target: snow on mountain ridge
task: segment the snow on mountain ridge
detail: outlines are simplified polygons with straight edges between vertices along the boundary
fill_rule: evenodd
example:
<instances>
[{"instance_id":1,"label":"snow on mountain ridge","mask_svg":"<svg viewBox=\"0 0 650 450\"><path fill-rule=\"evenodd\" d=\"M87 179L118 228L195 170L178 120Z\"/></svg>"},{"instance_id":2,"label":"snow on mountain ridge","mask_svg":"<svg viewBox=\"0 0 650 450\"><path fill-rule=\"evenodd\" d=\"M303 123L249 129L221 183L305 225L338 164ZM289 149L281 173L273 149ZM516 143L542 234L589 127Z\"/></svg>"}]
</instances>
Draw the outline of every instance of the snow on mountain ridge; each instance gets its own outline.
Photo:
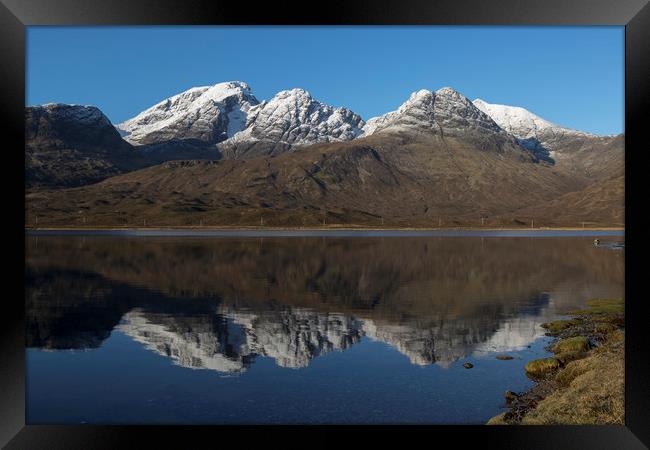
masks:
<instances>
[{"instance_id":1,"label":"snow on mountain ridge","mask_svg":"<svg viewBox=\"0 0 650 450\"><path fill-rule=\"evenodd\" d=\"M536 138L545 133L562 134L569 134L587 136L595 136L595 135L561 126L542 118L522 107L488 103L478 97L473 102L475 106L487 114L498 124L504 129L520 139L525 139Z\"/></svg>"},{"instance_id":2,"label":"snow on mountain ridge","mask_svg":"<svg viewBox=\"0 0 650 450\"><path fill-rule=\"evenodd\" d=\"M241 130L245 124L247 111L259 103L252 93L249 85L243 82L235 81L221 83L211 86L195 87L161 101L131 119L117 125L116 128L121 131L126 140L134 144L139 144L162 141L177 138L196 139L209 142L218 142L228 138Z\"/></svg>"},{"instance_id":3,"label":"snow on mountain ridge","mask_svg":"<svg viewBox=\"0 0 650 450\"><path fill-rule=\"evenodd\" d=\"M368 120L364 129L364 137L379 131L412 131L434 129L453 134L466 127L477 129L499 134L504 132L490 117L474 106L472 102L459 92L450 87L444 87L434 92L424 89L413 92L407 101L402 104L397 110L388 113Z\"/></svg>"},{"instance_id":4,"label":"snow on mountain ridge","mask_svg":"<svg viewBox=\"0 0 650 450\"><path fill-rule=\"evenodd\" d=\"M245 128L230 139L224 142L225 145L248 141L259 141L264 140L293 145L303 145L320 142L327 142L353 139L361 134L361 129L365 123L359 115L346 108L334 107L323 103L317 100L306 90L298 88L278 92L271 100L262 102L250 109L248 113L248 118Z\"/></svg>"},{"instance_id":5,"label":"snow on mountain ridge","mask_svg":"<svg viewBox=\"0 0 650 450\"><path fill-rule=\"evenodd\" d=\"M488 103L478 97L473 102L475 106L490 116L505 130L517 138L520 145L526 148L539 156L543 156L555 160L563 155L562 151L556 150L566 147L566 143L578 141L588 138L599 138L597 135L561 126L542 118L522 107Z\"/></svg>"},{"instance_id":6,"label":"snow on mountain ridge","mask_svg":"<svg viewBox=\"0 0 650 450\"><path fill-rule=\"evenodd\" d=\"M568 137L595 136L583 132L559 126L519 107L491 104L479 99L472 101L451 87L444 87L435 91L424 89L416 91L395 111L364 121L359 115L344 107L333 107L317 100L306 90L299 88L281 91L268 101L259 102L253 95L249 84L239 81L231 81L209 86L195 87L162 101L116 127L127 141L135 145L178 140L197 140L209 144L218 144L225 154L238 155L241 148L253 146L276 146L276 152L286 151L292 147L324 142L346 141L370 135L378 131L407 132L438 132L445 135L485 133L509 137L530 150L543 152L553 148L553 143Z\"/></svg>"}]
</instances>

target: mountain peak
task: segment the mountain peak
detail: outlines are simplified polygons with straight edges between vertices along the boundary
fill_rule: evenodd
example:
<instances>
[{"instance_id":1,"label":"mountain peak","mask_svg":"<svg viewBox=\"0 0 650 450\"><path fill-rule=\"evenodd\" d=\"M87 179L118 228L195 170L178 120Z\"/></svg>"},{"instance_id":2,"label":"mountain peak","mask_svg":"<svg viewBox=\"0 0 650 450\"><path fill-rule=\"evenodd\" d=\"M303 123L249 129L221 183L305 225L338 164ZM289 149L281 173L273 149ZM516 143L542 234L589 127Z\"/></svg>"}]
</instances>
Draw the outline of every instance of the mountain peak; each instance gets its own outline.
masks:
<instances>
[{"instance_id":1,"label":"mountain peak","mask_svg":"<svg viewBox=\"0 0 650 450\"><path fill-rule=\"evenodd\" d=\"M594 135L561 126L542 118L526 109L521 107L498 104L492 104L478 98L472 102L476 107L488 115L502 128L517 138L521 144L528 148L535 148L541 145L544 147L549 146L555 140L566 136L585 137L593 137Z\"/></svg>"},{"instance_id":2,"label":"mountain peak","mask_svg":"<svg viewBox=\"0 0 650 450\"><path fill-rule=\"evenodd\" d=\"M133 154L131 146L122 139L107 117L96 106L50 103L42 105L26 107L25 115L26 186L69 187L74 187L99 181L135 167L129 162Z\"/></svg>"},{"instance_id":3,"label":"mountain peak","mask_svg":"<svg viewBox=\"0 0 650 450\"><path fill-rule=\"evenodd\" d=\"M251 96L252 92L250 87L247 83L239 81L231 81L229 82L223 82L207 87L203 93L202 100L207 101L208 99L220 101L228 97L235 95Z\"/></svg>"},{"instance_id":4,"label":"mountain peak","mask_svg":"<svg viewBox=\"0 0 650 450\"><path fill-rule=\"evenodd\" d=\"M92 122L101 121L110 124L110 122L98 107L91 105L84 105L57 103L48 103L29 107L27 107L35 111L41 111L46 114L51 115L55 115L60 119L73 119L78 122Z\"/></svg>"},{"instance_id":5,"label":"mountain peak","mask_svg":"<svg viewBox=\"0 0 650 450\"><path fill-rule=\"evenodd\" d=\"M431 91L427 89L421 89L419 90L414 92L409 96L409 100L422 99L431 97L431 96L435 94Z\"/></svg>"},{"instance_id":6,"label":"mountain peak","mask_svg":"<svg viewBox=\"0 0 650 450\"><path fill-rule=\"evenodd\" d=\"M239 88L246 91L251 91L251 88L249 84L245 82L241 81L230 81L228 82L224 82L218 83L214 86L224 85L228 85L230 87L235 88Z\"/></svg>"},{"instance_id":7,"label":"mountain peak","mask_svg":"<svg viewBox=\"0 0 650 450\"><path fill-rule=\"evenodd\" d=\"M411 108L427 108L427 104L430 107L433 103L435 97L435 93L429 90L425 89L421 89L410 94L409 98L399 107L397 111L405 111Z\"/></svg>"},{"instance_id":8,"label":"mountain peak","mask_svg":"<svg viewBox=\"0 0 650 450\"><path fill-rule=\"evenodd\" d=\"M259 103L252 93L249 84L239 81L229 81L210 86L194 87L164 100L151 107L134 117L116 126L126 140L133 144L146 144L177 140L196 140L208 143L218 143L232 136L244 128L248 110Z\"/></svg>"},{"instance_id":9,"label":"mountain peak","mask_svg":"<svg viewBox=\"0 0 650 450\"><path fill-rule=\"evenodd\" d=\"M443 87L435 91L435 94L440 96L444 95L459 96L464 97L460 92L451 87Z\"/></svg>"},{"instance_id":10,"label":"mountain peak","mask_svg":"<svg viewBox=\"0 0 650 450\"><path fill-rule=\"evenodd\" d=\"M501 128L489 117L472 104L472 102L459 92L451 87L444 87L434 92L424 89L413 92L408 99L397 110L369 120L364 128L364 134L368 135L381 131L399 132L404 131L414 132L423 131L443 132L447 134L456 134L462 129L466 128L470 131L479 129L493 133L502 133Z\"/></svg>"},{"instance_id":11,"label":"mountain peak","mask_svg":"<svg viewBox=\"0 0 650 450\"><path fill-rule=\"evenodd\" d=\"M301 88L294 88L292 89L279 91L274 97L275 98L281 99L299 97L299 98L312 99L312 95L306 90Z\"/></svg>"},{"instance_id":12,"label":"mountain peak","mask_svg":"<svg viewBox=\"0 0 650 450\"><path fill-rule=\"evenodd\" d=\"M271 100L262 102L249 110L245 129L220 145L221 151L241 157L241 148L248 147L247 155L274 153L276 147L285 149L289 147L324 142L351 140L361 134L361 129L365 123L360 116L346 108L333 107L316 100L307 90L297 88L278 92ZM249 150L255 143L259 144L257 150ZM239 151L235 147L240 146Z\"/></svg>"}]
</instances>

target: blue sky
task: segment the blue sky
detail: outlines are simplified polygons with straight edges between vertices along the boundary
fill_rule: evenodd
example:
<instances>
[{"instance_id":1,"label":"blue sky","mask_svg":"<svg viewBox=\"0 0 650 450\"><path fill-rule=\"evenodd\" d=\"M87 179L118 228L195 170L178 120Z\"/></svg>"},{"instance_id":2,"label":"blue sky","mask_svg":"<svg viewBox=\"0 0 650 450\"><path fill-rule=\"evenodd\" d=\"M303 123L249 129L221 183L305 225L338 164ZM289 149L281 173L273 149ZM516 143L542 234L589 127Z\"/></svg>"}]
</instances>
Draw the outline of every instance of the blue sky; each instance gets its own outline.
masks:
<instances>
[{"instance_id":1,"label":"blue sky","mask_svg":"<svg viewBox=\"0 0 650 450\"><path fill-rule=\"evenodd\" d=\"M56 102L96 105L116 124L164 99L194 86L210 85L223 81L239 80L248 82L258 99L270 99L277 91L298 87L306 88L317 99L336 106L346 106L366 119L396 109L413 91L451 86L471 99L479 97L489 102L522 106L547 119L565 126L601 134L614 134L624 131L624 27L413 27L29 27L27 38L27 105Z\"/></svg>"}]
</instances>

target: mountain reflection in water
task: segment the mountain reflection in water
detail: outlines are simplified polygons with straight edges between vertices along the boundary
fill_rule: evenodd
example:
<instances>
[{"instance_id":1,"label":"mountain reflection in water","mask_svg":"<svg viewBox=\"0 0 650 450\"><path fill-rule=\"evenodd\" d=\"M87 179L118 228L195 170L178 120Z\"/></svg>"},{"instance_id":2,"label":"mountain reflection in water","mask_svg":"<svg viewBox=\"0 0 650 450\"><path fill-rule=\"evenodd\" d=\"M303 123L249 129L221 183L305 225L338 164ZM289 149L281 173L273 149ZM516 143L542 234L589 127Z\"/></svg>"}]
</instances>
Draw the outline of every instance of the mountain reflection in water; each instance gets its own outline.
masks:
<instances>
[{"instance_id":1,"label":"mountain reflection in water","mask_svg":"<svg viewBox=\"0 0 650 450\"><path fill-rule=\"evenodd\" d=\"M520 350L544 334L539 324L582 304L590 297L623 297L624 255L592 246L590 238L234 238L219 239L77 237L27 237L27 346L52 350L99 348L115 329L156 353L171 358L177 365L234 374L248 370L259 356L272 358L281 367L304 368L321 355L350 348L365 338L382 342L406 356L412 365L446 365L469 355Z\"/></svg>"}]
</instances>

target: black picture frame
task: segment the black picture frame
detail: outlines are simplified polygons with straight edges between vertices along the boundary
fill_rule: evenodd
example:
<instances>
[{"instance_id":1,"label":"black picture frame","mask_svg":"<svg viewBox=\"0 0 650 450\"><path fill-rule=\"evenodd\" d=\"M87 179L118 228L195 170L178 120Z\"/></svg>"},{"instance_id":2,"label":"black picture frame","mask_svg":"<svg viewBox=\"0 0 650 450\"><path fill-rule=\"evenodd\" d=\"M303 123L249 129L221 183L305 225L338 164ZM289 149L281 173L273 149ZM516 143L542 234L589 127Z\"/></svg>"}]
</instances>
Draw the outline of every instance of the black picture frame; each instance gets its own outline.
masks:
<instances>
[{"instance_id":1,"label":"black picture frame","mask_svg":"<svg viewBox=\"0 0 650 450\"><path fill-rule=\"evenodd\" d=\"M647 0L548 0L543 2L534 0L453 0L431 1L417 0L331 1L310 5L293 0L281 0L253 3L201 0L188 1L156 0L0 0L0 80L2 84L0 103L0 122L3 130L4 152L3 197L8 208L4 224L10 235L5 236L5 245L12 244L5 272L8 282L2 310L0 380L2 403L0 410L0 443L10 449L111 448L158 446L194 447L198 439L215 446L226 437L248 442L252 437L265 439L268 444L293 442L297 445L331 441L349 445L373 439L383 440L407 433L410 443L419 438L433 445L443 436L453 444L507 448L561 448L626 449L647 448L650 444L650 370L650 357L644 334L647 317L643 292L645 246L643 236L648 224L644 217L644 171L649 168L644 136L646 123L650 117L650 7ZM17 187L24 179L24 118L25 96L25 27L32 25L209 25L358 25L625 25L625 69L626 285L626 426L481 427L479 426L320 427L164 426L44 426L25 425L24 280L24 191Z\"/></svg>"}]
</instances>

